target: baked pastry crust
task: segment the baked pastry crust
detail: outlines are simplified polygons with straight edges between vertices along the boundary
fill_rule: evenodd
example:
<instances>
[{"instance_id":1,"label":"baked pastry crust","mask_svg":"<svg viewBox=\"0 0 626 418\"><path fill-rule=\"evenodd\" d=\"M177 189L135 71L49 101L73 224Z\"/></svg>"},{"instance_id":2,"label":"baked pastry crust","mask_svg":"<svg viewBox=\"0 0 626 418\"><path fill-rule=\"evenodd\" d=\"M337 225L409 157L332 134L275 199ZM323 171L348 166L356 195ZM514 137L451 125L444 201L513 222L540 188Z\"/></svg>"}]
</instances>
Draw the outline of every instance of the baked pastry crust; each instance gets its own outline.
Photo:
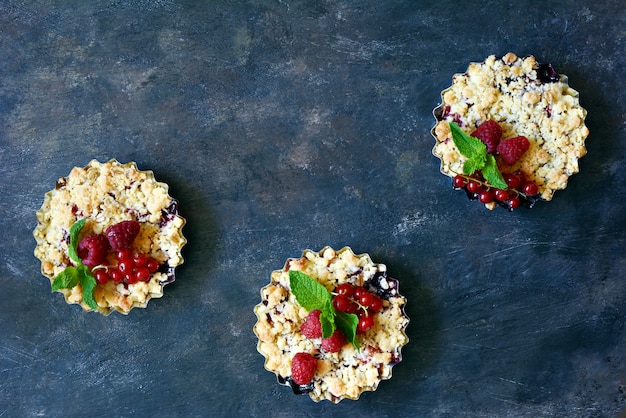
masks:
<instances>
[{"instance_id":1,"label":"baked pastry crust","mask_svg":"<svg viewBox=\"0 0 626 418\"><path fill-rule=\"evenodd\" d=\"M109 226L125 220L138 220L141 225L140 231L133 244L135 249L157 260L163 267L151 275L150 281L131 284L109 282L97 285L94 291L94 297L98 306L97 311L105 315L115 310L125 314L135 307L145 308L150 298L162 298L164 285L175 281L174 269L184 262L180 251L187 241L181 233L186 220L178 214L178 202L168 194L168 185L155 180L153 172L138 170L134 162L123 164L113 159L103 164L93 159L86 167L74 167L68 176L58 179L55 189L46 193L42 207L37 212L38 223L33 233L37 243L34 253L41 261L41 273L52 281L57 274L73 264L68 255L69 233L71 226L79 220L85 218L86 222L81 235L102 233ZM70 289L60 289L68 304L81 304L84 310L93 310L82 300L82 288L78 285Z\"/></svg>"},{"instance_id":2,"label":"baked pastry crust","mask_svg":"<svg viewBox=\"0 0 626 418\"><path fill-rule=\"evenodd\" d=\"M291 386L296 394L307 393L315 402L326 399L336 403L344 399L358 399L362 392L376 390L380 381L391 378L393 366L401 361L401 348L409 341L405 331L409 321L404 311L406 300L398 291L398 282L387 276L385 264L374 264L367 254L355 255L348 246L336 251L327 246L317 253L307 249L300 258L289 259L283 269L272 272L270 284L261 289L262 302L253 309L258 319L253 331L259 339L257 349L265 358L265 368L277 375L279 383ZM383 301L383 310L377 313L374 327L358 337L361 345L359 350L349 343L337 353L328 353L319 349L319 339L308 339L299 330L309 313L298 304L289 286L289 270L299 270L310 276L331 291L344 282L376 288ZM318 360L317 374L310 385L300 387L291 381L291 360L298 351L314 353Z\"/></svg>"},{"instance_id":3,"label":"baked pastry crust","mask_svg":"<svg viewBox=\"0 0 626 418\"><path fill-rule=\"evenodd\" d=\"M567 76L553 72L552 66L538 63L533 55L521 59L511 52L499 59L492 55L480 63L471 63L465 73L454 75L452 85L441 93L441 104L433 112L437 121L431 132L436 140L432 153L441 160L440 171L450 177L463 172L463 164L467 158L460 154L451 137L449 123L455 121L468 135L487 119L495 120L503 128L503 138L523 135L530 141L530 148L514 165L505 167L507 172L523 171L527 180L533 181L538 185L540 198L547 201L551 200L555 191L566 188L569 177L579 171L578 160L586 154L585 140L590 132L584 123L587 112L580 106L578 92L569 86Z\"/></svg>"}]
</instances>

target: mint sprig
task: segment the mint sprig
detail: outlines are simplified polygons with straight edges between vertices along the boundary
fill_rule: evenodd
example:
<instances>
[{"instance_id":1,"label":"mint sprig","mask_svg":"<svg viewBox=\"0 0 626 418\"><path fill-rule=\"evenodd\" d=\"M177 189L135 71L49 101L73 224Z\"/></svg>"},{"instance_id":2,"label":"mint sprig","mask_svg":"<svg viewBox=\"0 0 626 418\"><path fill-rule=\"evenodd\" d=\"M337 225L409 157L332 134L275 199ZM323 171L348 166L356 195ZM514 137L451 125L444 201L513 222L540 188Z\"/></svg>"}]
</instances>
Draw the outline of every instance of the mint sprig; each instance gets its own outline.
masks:
<instances>
[{"instance_id":1,"label":"mint sprig","mask_svg":"<svg viewBox=\"0 0 626 418\"><path fill-rule=\"evenodd\" d=\"M360 345L356 335L356 330L358 322L358 315L336 311L332 303L332 294L323 286L305 273L295 270L289 270L290 286L291 290L299 304L308 311L321 310L320 319L322 330L322 338L329 338L337 328L342 331L347 340L359 349Z\"/></svg>"},{"instance_id":2,"label":"mint sprig","mask_svg":"<svg viewBox=\"0 0 626 418\"><path fill-rule=\"evenodd\" d=\"M54 277L51 287L52 292L65 288L70 289L79 284L81 285L83 295L83 301L91 308L95 310L98 306L93 296L93 292L96 286L96 280L90 272L88 267L82 264L82 261L78 255L77 249L78 245L80 233L87 219L82 219L71 226L70 231L70 241L68 247L68 252L70 259L76 263L76 266L69 266Z\"/></svg>"},{"instance_id":3,"label":"mint sprig","mask_svg":"<svg viewBox=\"0 0 626 418\"><path fill-rule=\"evenodd\" d=\"M508 187L499 170L494 155L487 153L486 146L480 139L473 137L462 131L456 122L450 122L449 125L453 141L461 154L467 158L463 167L463 174L470 175L477 171L481 171L483 176L487 182L495 188L504 189Z\"/></svg>"}]
</instances>

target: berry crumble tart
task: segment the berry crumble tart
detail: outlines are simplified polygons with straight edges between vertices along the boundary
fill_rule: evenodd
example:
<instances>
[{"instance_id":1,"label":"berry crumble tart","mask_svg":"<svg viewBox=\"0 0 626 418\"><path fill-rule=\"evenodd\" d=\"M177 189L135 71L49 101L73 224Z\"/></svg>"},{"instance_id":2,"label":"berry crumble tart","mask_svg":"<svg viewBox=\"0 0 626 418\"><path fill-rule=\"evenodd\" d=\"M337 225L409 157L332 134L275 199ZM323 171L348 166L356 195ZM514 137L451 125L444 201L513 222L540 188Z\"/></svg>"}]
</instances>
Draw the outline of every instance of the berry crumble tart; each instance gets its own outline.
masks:
<instances>
[{"instance_id":1,"label":"berry crumble tart","mask_svg":"<svg viewBox=\"0 0 626 418\"><path fill-rule=\"evenodd\" d=\"M261 302L253 309L258 319L253 330L259 340L257 349L265 358L265 368L276 374L279 383L290 386L296 394L307 394L316 402L326 399L336 404L343 399L357 400L363 391L375 391L380 381L391 378L393 366L401 361L401 348L409 341L405 331L409 321L404 311L406 300L398 291L398 281L388 277L385 264L374 264L367 254L355 255L348 246L336 251L326 246L319 252L306 250L300 258L289 259L283 269L272 272L270 283L261 289Z\"/></svg>"},{"instance_id":2,"label":"berry crumble tart","mask_svg":"<svg viewBox=\"0 0 626 418\"><path fill-rule=\"evenodd\" d=\"M42 207L37 212L38 223L33 233L37 243L34 253L41 262L41 273L50 279L53 291L61 292L68 303L79 304L87 311L95 310L107 316L114 310L126 314L134 307L146 308L149 299L163 296L163 286L175 280L174 269L183 263L181 249L187 243L181 231L186 221L178 213L178 202L169 195L167 184L156 181L152 171L139 171L135 163L122 164L115 160L103 163L93 160L85 167L72 169L69 175L58 180L54 189L46 193Z\"/></svg>"},{"instance_id":3,"label":"berry crumble tart","mask_svg":"<svg viewBox=\"0 0 626 418\"><path fill-rule=\"evenodd\" d=\"M569 87L567 76L557 73L552 65L539 63L532 55L521 59L511 52L499 59L493 55L480 63L471 63L465 73L454 75L452 85L441 93L442 102L433 112L437 121L432 133L436 140L432 153L441 160L440 171L451 178L454 188L464 190L470 199L477 199L491 210L499 205L511 211L521 205L531 207L539 200L550 201L555 191L566 188L569 177L579 171L578 160L586 154L585 141L589 133L585 124L586 110L580 106L578 92Z\"/></svg>"}]
</instances>

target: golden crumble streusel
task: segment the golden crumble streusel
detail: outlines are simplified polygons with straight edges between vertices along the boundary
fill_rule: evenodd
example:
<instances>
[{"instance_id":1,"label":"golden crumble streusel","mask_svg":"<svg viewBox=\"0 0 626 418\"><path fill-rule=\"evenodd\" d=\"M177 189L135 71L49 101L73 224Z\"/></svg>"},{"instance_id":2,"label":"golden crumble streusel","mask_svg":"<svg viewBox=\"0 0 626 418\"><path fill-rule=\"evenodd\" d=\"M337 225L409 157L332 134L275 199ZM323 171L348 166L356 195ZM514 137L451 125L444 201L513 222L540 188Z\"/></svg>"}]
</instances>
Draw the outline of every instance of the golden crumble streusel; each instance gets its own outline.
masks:
<instances>
[{"instance_id":1,"label":"golden crumble streusel","mask_svg":"<svg viewBox=\"0 0 626 418\"><path fill-rule=\"evenodd\" d=\"M295 393L307 393L315 402L326 399L336 403L343 399L357 399L362 392L376 390L380 381L391 378L392 367L401 361L401 349L408 341L405 331L409 321L404 311L406 300L398 291L398 281L387 276L385 264L374 264L367 254L355 255L348 246L336 251L328 246L319 252L305 251L302 257L288 260L283 269L272 272L270 284L261 289L262 301L253 309L258 319L253 330L259 340L257 349L265 358L265 368L275 373L280 383L291 386ZM383 301L383 309L376 314L374 326L365 333L358 335L360 346L359 350L348 342L339 352L327 352L320 348L320 339L309 339L299 330L309 313L299 304L290 288L289 270L301 271L320 283L330 292L343 283L350 283L356 286L367 286L380 296ZM291 380L291 360L299 352L312 353L317 360L317 371L311 383L302 387Z\"/></svg>"},{"instance_id":2,"label":"golden crumble streusel","mask_svg":"<svg viewBox=\"0 0 626 418\"><path fill-rule=\"evenodd\" d=\"M567 77L556 73L551 66L538 63L533 55L521 59L511 52L499 59L493 55L479 63L471 63L465 73L453 75L452 85L441 93L442 103L434 111L437 122L432 131L436 141L432 153L441 160L440 171L451 178L463 171L463 164L466 159L459 151L452 140L449 123L456 122L468 135L486 120L494 120L502 127L503 137L526 136L531 146L514 165L505 168L507 172L521 171L525 178L537 184L540 198L547 201L551 200L555 191L566 187L569 177L579 171L578 160L586 154L585 141L589 133L585 123L586 111L580 105L577 91L569 87ZM487 205L491 210L496 204Z\"/></svg>"},{"instance_id":3,"label":"golden crumble streusel","mask_svg":"<svg viewBox=\"0 0 626 418\"><path fill-rule=\"evenodd\" d=\"M129 284L110 281L96 286L93 292L98 312L106 315L115 310L125 314L135 307L145 307L151 298L160 298L163 294L163 285L174 281L174 268L183 263L181 248L187 243L181 231L186 221L178 213L178 203L168 193L167 184L156 181L152 172L138 170L135 163L122 164L115 160L101 163L93 159L86 167L74 167L68 176L58 179L55 189L46 193L42 207L37 212L38 223L33 233L37 243L34 253L41 261L41 272L52 282L56 276L69 266L75 264L68 255L69 235L70 228L79 220L86 219L80 235L101 234L110 226L128 220L138 221L141 226L133 244L134 249L159 263L161 268L153 272L147 280ZM60 289L68 303L80 304L86 310L93 310L84 302L81 285L66 289ZM107 264L114 265L113 256L109 255Z\"/></svg>"}]
</instances>

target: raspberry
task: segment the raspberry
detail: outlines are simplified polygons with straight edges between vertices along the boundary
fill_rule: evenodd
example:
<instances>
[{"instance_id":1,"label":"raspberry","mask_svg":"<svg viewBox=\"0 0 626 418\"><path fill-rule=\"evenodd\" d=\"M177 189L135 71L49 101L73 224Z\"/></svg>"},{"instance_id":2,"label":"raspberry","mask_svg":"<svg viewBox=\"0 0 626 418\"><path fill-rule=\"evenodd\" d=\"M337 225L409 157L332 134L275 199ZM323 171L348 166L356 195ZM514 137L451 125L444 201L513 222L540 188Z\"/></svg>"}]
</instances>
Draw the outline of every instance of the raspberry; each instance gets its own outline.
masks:
<instances>
[{"instance_id":1,"label":"raspberry","mask_svg":"<svg viewBox=\"0 0 626 418\"><path fill-rule=\"evenodd\" d=\"M116 251L118 251L131 248L133 242L140 230L140 225L137 221L131 220L127 220L108 227L105 231L105 235L109 242L111 247Z\"/></svg>"},{"instance_id":2,"label":"raspberry","mask_svg":"<svg viewBox=\"0 0 626 418\"><path fill-rule=\"evenodd\" d=\"M79 242L77 250L78 255L81 259L83 264L91 268L103 263L105 261L109 247L109 242L106 237L100 234L95 235L90 235L85 237Z\"/></svg>"},{"instance_id":3,"label":"raspberry","mask_svg":"<svg viewBox=\"0 0 626 418\"><path fill-rule=\"evenodd\" d=\"M502 130L499 124L492 120L486 120L478 126L478 128L470 135L481 140L486 145L488 153L494 154L496 151L502 135Z\"/></svg>"},{"instance_id":4,"label":"raspberry","mask_svg":"<svg viewBox=\"0 0 626 418\"><path fill-rule=\"evenodd\" d=\"M527 138L523 136L518 136L516 137L508 138L503 140L498 144L497 151L498 153L506 164L511 165L515 163L529 148L530 144Z\"/></svg>"},{"instance_id":5,"label":"raspberry","mask_svg":"<svg viewBox=\"0 0 626 418\"><path fill-rule=\"evenodd\" d=\"M305 321L301 326L300 329L303 335L309 339L318 338L322 337L322 331L321 327L320 318L321 310L314 310L309 313Z\"/></svg>"},{"instance_id":6,"label":"raspberry","mask_svg":"<svg viewBox=\"0 0 626 418\"><path fill-rule=\"evenodd\" d=\"M340 351L343 346L347 344L347 341L344 335L340 330L336 329L331 337L322 339L321 348L327 352L334 353Z\"/></svg>"},{"instance_id":7,"label":"raspberry","mask_svg":"<svg viewBox=\"0 0 626 418\"><path fill-rule=\"evenodd\" d=\"M295 354L292 360L292 364L291 369L293 382L299 385L305 385L311 382L317 370L317 360L309 353L302 352Z\"/></svg>"}]
</instances>

